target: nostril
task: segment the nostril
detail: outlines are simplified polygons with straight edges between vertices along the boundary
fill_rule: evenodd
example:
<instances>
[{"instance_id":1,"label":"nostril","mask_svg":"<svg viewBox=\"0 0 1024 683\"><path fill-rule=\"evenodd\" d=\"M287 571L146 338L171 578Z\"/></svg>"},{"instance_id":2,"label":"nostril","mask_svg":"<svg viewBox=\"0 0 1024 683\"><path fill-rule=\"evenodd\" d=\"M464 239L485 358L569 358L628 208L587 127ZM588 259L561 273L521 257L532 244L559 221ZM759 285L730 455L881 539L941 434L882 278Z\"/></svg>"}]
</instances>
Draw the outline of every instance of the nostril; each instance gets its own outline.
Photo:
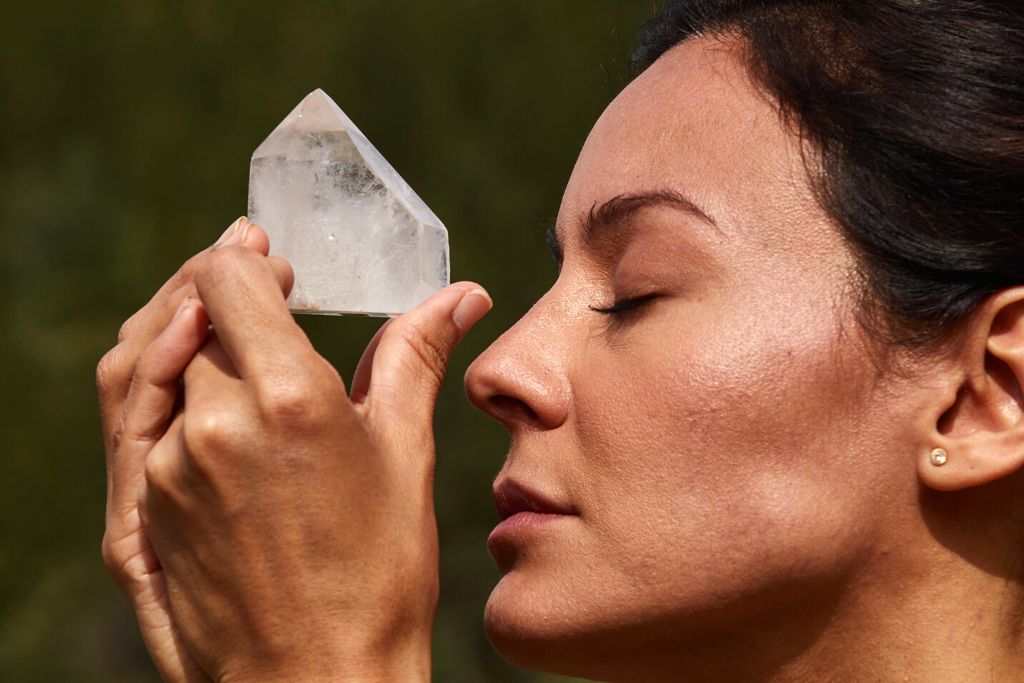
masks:
<instances>
[{"instance_id":1,"label":"nostril","mask_svg":"<svg viewBox=\"0 0 1024 683\"><path fill-rule=\"evenodd\" d=\"M499 394L491 397L488 400L490 411L496 418L505 423L525 423L536 426L540 421L538 414L525 402L513 397Z\"/></svg>"}]
</instances>

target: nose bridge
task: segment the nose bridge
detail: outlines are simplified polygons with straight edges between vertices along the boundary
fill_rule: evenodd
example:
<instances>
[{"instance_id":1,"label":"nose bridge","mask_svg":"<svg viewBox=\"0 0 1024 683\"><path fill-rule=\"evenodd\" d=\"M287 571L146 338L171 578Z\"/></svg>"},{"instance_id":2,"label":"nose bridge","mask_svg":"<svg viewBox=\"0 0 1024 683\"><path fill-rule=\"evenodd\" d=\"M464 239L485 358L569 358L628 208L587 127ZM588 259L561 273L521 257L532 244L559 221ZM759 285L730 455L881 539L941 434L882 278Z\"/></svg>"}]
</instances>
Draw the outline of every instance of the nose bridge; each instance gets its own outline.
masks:
<instances>
[{"instance_id":1,"label":"nose bridge","mask_svg":"<svg viewBox=\"0 0 1024 683\"><path fill-rule=\"evenodd\" d=\"M466 387L471 400L479 407L504 423L535 419L541 428L554 428L566 420L571 399L571 390L568 372L574 332L572 318L567 314L557 286L548 292L512 327L501 336L471 365L466 374Z\"/></svg>"}]
</instances>

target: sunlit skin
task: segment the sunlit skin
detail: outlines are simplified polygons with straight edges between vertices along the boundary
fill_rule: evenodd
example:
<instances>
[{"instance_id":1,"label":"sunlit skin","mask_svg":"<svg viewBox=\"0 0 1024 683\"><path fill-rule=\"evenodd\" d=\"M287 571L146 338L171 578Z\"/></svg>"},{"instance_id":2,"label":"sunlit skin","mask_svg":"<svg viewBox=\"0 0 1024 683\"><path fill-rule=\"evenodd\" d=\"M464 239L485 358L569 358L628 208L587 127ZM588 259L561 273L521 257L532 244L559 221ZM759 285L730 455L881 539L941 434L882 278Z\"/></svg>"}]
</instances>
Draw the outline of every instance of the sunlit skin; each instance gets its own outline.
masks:
<instances>
[{"instance_id":1,"label":"sunlit skin","mask_svg":"<svg viewBox=\"0 0 1024 683\"><path fill-rule=\"evenodd\" d=\"M702 36L667 52L610 105L590 134L566 189L553 238L561 269L550 291L470 367L465 379L469 398L511 432L511 449L494 485L501 522L487 542L502 575L485 607L486 632L501 654L522 666L604 680L685 681L1013 681L1021 677L1024 420L1024 286L998 292L936 345L911 351L890 345L863 325L864 282L853 254L811 190L815 155L747 74L736 40ZM314 349L284 304L293 279L288 263L270 256L265 232L240 219L216 246L193 257L127 324L97 370L109 475L104 560L133 603L145 642L161 674L170 681L429 680L431 632L439 582L432 484L434 402L450 352L492 305L476 283L454 284L381 329L351 378L342 378ZM930 462L936 446L949 453L945 465Z\"/></svg>"},{"instance_id":2,"label":"sunlit skin","mask_svg":"<svg viewBox=\"0 0 1024 683\"><path fill-rule=\"evenodd\" d=\"M923 521L917 467L936 386L920 375L912 382L878 370L878 355L856 321L854 263L838 232L813 197L798 138L782 124L776 109L752 84L729 44L694 39L663 56L612 103L591 131L566 190L556 229L564 261L555 285L522 319L475 362L465 377L470 398L511 431L511 450L496 485L513 480L578 513L504 536L490 547L503 574L486 607L487 634L502 653L525 666L600 678L630 678L714 673L712 680L760 680L773 671L783 678L804 674L859 681L889 671L914 671L937 626L964 645L975 635L951 623L963 586L927 579L951 562ZM650 295L650 301L616 316L592 311ZM991 611L975 625L994 629Z\"/></svg>"}]
</instances>

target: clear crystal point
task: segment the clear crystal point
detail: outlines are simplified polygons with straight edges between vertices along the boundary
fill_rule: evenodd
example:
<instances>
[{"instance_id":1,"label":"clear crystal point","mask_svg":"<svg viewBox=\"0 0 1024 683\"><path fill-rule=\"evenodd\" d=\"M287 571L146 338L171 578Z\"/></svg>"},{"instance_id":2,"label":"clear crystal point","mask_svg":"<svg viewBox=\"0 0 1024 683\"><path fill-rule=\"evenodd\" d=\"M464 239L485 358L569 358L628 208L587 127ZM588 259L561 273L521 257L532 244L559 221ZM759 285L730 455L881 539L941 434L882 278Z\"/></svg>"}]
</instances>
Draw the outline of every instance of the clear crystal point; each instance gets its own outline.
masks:
<instances>
[{"instance_id":1,"label":"clear crystal point","mask_svg":"<svg viewBox=\"0 0 1024 683\"><path fill-rule=\"evenodd\" d=\"M304 98L255 151L250 164L248 218L267 230L273 254L287 258L295 272L295 284L287 304L295 313L393 315L407 311L449 282L449 257L447 232L443 224L328 95L319 88Z\"/></svg>"}]
</instances>

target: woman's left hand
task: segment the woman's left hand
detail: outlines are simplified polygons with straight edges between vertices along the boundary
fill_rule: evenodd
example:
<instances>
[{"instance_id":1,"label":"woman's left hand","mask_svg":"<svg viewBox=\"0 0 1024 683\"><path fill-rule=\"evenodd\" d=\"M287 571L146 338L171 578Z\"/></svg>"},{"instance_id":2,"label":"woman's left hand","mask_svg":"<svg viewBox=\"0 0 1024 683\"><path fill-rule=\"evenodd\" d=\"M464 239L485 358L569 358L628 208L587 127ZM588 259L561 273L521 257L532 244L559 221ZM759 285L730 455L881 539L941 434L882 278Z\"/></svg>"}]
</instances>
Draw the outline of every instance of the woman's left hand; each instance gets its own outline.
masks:
<instances>
[{"instance_id":1,"label":"woman's left hand","mask_svg":"<svg viewBox=\"0 0 1024 683\"><path fill-rule=\"evenodd\" d=\"M144 527L163 566L176 625L193 658L215 680L429 680L431 631L438 590L437 543L432 491L434 448L432 425L434 404L451 350L471 326L490 309L490 298L476 285L463 282L440 291L414 310L387 323L369 345L354 376L350 395L336 371L317 353L287 310L279 282L264 256L240 247L219 248L195 276L197 293L214 329L184 373L184 408L146 458L147 496L140 507Z\"/></svg>"}]
</instances>

